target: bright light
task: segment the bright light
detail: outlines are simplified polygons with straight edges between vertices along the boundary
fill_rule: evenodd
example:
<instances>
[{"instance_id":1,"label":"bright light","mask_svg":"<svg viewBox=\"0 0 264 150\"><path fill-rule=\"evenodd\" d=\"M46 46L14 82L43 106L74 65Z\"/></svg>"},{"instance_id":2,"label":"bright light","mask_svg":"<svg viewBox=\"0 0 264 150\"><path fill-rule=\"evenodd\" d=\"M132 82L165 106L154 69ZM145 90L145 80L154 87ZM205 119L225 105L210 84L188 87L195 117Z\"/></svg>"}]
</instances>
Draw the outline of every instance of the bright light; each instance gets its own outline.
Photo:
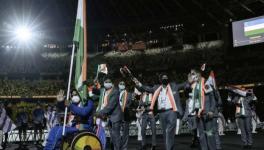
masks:
<instances>
[{"instance_id":1,"label":"bright light","mask_svg":"<svg viewBox=\"0 0 264 150\"><path fill-rule=\"evenodd\" d=\"M22 27L18 27L15 31L15 33L16 39L22 42L27 42L32 38L32 34L31 30L27 27L25 26L20 26Z\"/></svg>"},{"instance_id":2,"label":"bright light","mask_svg":"<svg viewBox=\"0 0 264 150\"><path fill-rule=\"evenodd\" d=\"M11 19L3 22L3 28L1 28L1 32L3 29L3 36L6 37L5 41L5 45L15 45L17 49L30 49L34 48L38 46L42 43L42 40L45 35L41 29L43 25L43 23L40 19L42 18L40 16L36 14L36 15L33 19L31 15L27 15L23 13L22 12L21 17L19 13L14 12L13 16L9 18Z\"/></svg>"}]
</instances>

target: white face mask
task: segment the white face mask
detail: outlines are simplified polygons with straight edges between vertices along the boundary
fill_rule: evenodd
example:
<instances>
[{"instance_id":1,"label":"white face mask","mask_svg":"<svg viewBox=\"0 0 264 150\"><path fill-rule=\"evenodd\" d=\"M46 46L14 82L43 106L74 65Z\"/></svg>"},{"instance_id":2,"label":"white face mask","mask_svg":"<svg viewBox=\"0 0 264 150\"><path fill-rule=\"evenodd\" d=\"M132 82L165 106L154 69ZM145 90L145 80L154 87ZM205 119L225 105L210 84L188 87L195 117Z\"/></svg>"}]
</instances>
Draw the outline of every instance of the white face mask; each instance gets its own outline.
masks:
<instances>
[{"instance_id":1,"label":"white face mask","mask_svg":"<svg viewBox=\"0 0 264 150\"><path fill-rule=\"evenodd\" d=\"M80 101L80 97L76 95L77 96L73 96L72 98L72 102L75 103L79 103Z\"/></svg>"},{"instance_id":2,"label":"white face mask","mask_svg":"<svg viewBox=\"0 0 264 150\"><path fill-rule=\"evenodd\" d=\"M118 86L120 90L124 90L125 89L125 85L121 85L119 84Z\"/></svg>"},{"instance_id":3,"label":"white face mask","mask_svg":"<svg viewBox=\"0 0 264 150\"><path fill-rule=\"evenodd\" d=\"M89 97L93 97L94 95L92 91L89 91L88 95L89 93Z\"/></svg>"},{"instance_id":4,"label":"white face mask","mask_svg":"<svg viewBox=\"0 0 264 150\"><path fill-rule=\"evenodd\" d=\"M105 89L109 89L112 88L113 84L112 86L112 83L104 83L104 85Z\"/></svg>"},{"instance_id":5,"label":"white face mask","mask_svg":"<svg viewBox=\"0 0 264 150\"><path fill-rule=\"evenodd\" d=\"M191 77L193 81L197 82L198 80L198 76L196 75L192 75Z\"/></svg>"}]
</instances>

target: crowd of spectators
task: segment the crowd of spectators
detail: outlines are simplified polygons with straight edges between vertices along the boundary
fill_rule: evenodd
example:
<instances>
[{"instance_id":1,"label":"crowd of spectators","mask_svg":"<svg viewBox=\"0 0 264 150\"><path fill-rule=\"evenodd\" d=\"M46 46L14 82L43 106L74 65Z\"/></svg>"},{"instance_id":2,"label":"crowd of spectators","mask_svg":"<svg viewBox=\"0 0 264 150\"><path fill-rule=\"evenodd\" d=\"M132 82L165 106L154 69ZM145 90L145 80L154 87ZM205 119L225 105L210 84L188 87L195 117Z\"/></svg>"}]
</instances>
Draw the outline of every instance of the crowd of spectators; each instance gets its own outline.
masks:
<instances>
[{"instance_id":1,"label":"crowd of spectators","mask_svg":"<svg viewBox=\"0 0 264 150\"><path fill-rule=\"evenodd\" d=\"M0 73L3 74L29 74L50 73L61 73L67 71L69 67L70 58L69 55L58 55L61 57L49 57L51 56L46 54L49 53L41 50L30 51L32 50L25 51L21 51L14 49L7 51L9 50L0 49ZM52 54L56 53L58 52L52 52L54 53Z\"/></svg>"},{"instance_id":2,"label":"crowd of spectators","mask_svg":"<svg viewBox=\"0 0 264 150\"><path fill-rule=\"evenodd\" d=\"M240 52L223 50L224 47L218 42L208 42L206 43L200 44L204 46L191 45L193 46L179 51L172 46L170 46L159 48L149 48L148 46L144 52L140 51L129 50L125 52L115 51L109 52L103 55L99 55L88 60L88 76L92 81L96 73L97 65L101 63L107 63L109 74L119 81L121 76L118 68L125 65L129 67L136 77L142 78L143 82L150 84L157 84L159 74L163 72L169 74L170 79L174 81L181 82L187 80L187 73L193 68L199 69L202 63L207 62L215 72L218 85L253 83L262 82L262 79L264 68L260 63L263 58L263 52L259 49L254 49L254 53L248 50L241 53ZM0 49L0 74L2 79L8 79L6 80L0 80L1 85L0 90L0 96L12 96L55 95L59 89L65 89L65 83L59 81L53 82L45 79L49 79L49 73L53 74L59 73L67 77L68 77L68 72L70 60L70 54L64 51L48 50L34 50L28 51ZM27 74L33 74L34 79L41 79L40 74L48 73L47 77L43 78L46 80L34 80L27 78L22 81L23 77L19 80L13 80L13 78L9 78L9 75L15 74L19 76ZM56 75L51 79L57 79ZM62 77L66 82L67 78ZM234 59L233 55L237 55Z\"/></svg>"},{"instance_id":3,"label":"crowd of spectators","mask_svg":"<svg viewBox=\"0 0 264 150\"><path fill-rule=\"evenodd\" d=\"M56 93L60 90L58 89L63 89L66 87L64 82L63 81L49 80L7 80L0 80L0 95L3 96L20 96L24 97L39 96L56 95Z\"/></svg>"}]
</instances>

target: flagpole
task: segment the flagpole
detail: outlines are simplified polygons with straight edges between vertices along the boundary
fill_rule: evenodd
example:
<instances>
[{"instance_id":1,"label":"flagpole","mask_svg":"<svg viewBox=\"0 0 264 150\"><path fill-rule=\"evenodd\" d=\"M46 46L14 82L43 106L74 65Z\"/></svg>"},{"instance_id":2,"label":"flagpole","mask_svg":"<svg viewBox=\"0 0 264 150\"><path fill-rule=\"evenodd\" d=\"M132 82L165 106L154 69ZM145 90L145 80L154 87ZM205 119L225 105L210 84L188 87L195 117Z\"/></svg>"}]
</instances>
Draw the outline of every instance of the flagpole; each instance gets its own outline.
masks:
<instances>
[{"instance_id":1,"label":"flagpole","mask_svg":"<svg viewBox=\"0 0 264 150\"><path fill-rule=\"evenodd\" d=\"M99 70L99 66L98 64L97 71L95 79L97 81L98 80Z\"/></svg>"},{"instance_id":2,"label":"flagpole","mask_svg":"<svg viewBox=\"0 0 264 150\"><path fill-rule=\"evenodd\" d=\"M83 0L83 20L84 36L84 55L83 53L84 57L83 68L82 67L83 71L83 81L86 81L87 79L87 28L86 13L86 0Z\"/></svg>"},{"instance_id":3,"label":"flagpole","mask_svg":"<svg viewBox=\"0 0 264 150\"><path fill-rule=\"evenodd\" d=\"M66 101L69 101L70 92L71 82L72 75L73 65L74 56L75 48L75 44L73 43L71 58L70 69L68 83L67 92ZM67 115L68 107L65 107L64 119L63 126L63 130L62 134L63 136L65 135L65 131L66 123Z\"/></svg>"}]
</instances>

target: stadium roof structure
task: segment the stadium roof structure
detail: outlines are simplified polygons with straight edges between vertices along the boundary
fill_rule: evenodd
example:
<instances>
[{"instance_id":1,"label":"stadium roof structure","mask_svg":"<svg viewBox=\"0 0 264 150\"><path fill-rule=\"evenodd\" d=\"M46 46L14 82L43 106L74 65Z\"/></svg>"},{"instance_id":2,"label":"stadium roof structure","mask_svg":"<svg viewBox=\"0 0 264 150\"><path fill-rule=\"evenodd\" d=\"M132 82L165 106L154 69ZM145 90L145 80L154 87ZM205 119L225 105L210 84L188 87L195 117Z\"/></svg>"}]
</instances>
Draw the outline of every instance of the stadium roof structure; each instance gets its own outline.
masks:
<instances>
[{"instance_id":1,"label":"stadium roof structure","mask_svg":"<svg viewBox=\"0 0 264 150\"><path fill-rule=\"evenodd\" d=\"M187 31L192 32L199 32L202 26L209 30L217 30L221 27L227 27L231 21L238 20L263 15L264 0L168 0L164 1L156 0L87 0L87 11L89 38L90 42L93 42L97 38L104 35L108 32L121 30L121 32L125 30L129 32L133 32L136 30L153 28L154 27L159 27L162 25L168 25L172 23L178 23L183 24ZM1 32L5 31L15 19L22 21L28 18L39 25L42 30L46 33L47 37L53 40L71 41L73 33L77 6L77 0L1 0L0 11L0 23ZM5 36L1 36L0 38L6 38Z\"/></svg>"},{"instance_id":2,"label":"stadium roof structure","mask_svg":"<svg viewBox=\"0 0 264 150\"><path fill-rule=\"evenodd\" d=\"M222 25L234 20L242 19L263 14L263 10L264 2L263 0L168 0L164 1L156 0L128 0L124 1L118 0L96 1L88 1L88 17L90 17L92 21L104 27L106 26L115 27L129 25L127 26L145 24L147 25L152 24L171 21L180 23L195 24L205 23Z\"/></svg>"}]
</instances>

